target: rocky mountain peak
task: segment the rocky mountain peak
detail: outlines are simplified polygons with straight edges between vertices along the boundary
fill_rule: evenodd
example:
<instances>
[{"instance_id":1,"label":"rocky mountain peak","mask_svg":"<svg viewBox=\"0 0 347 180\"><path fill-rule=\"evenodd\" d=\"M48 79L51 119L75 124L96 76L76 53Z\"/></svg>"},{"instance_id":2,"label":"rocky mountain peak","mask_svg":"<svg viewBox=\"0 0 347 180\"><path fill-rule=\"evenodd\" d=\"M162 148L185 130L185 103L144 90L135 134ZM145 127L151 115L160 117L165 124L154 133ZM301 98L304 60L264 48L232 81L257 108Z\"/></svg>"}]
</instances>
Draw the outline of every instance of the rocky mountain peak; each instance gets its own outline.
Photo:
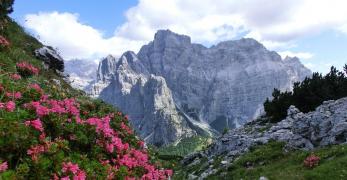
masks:
<instances>
[{"instance_id":1,"label":"rocky mountain peak","mask_svg":"<svg viewBox=\"0 0 347 180\"><path fill-rule=\"evenodd\" d=\"M221 48L239 48L256 49L265 49L265 47L260 43L254 39L252 38L242 38L238 40L234 40L224 41L217 44L216 47Z\"/></svg>"},{"instance_id":2,"label":"rocky mountain peak","mask_svg":"<svg viewBox=\"0 0 347 180\"><path fill-rule=\"evenodd\" d=\"M160 30L155 34L153 42L155 46L156 47L160 48L164 48L168 47L168 48L172 47L176 47L187 46L191 44L191 39L189 36L183 35L178 34L173 32L169 30Z\"/></svg>"},{"instance_id":3,"label":"rocky mountain peak","mask_svg":"<svg viewBox=\"0 0 347 180\"><path fill-rule=\"evenodd\" d=\"M128 51L122 54L124 55L121 56L121 60L123 58L126 58L128 62L132 63L137 60L137 58L136 54L132 51Z\"/></svg>"},{"instance_id":4,"label":"rocky mountain peak","mask_svg":"<svg viewBox=\"0 0 347 180\"><path fill-rule=\"evenodd\" d=\"M295 57L291 57L287 56L283 61L285 65L289 67L291 73L294 74L293 77L305 77L307 73L313 73L305 67L300 61L299 58ZM296 79L293 81L298 81L301 79L297 79L293 78Z\"/></svg>"},{"instance_id":5,"label":"rocky mountain peak","mask_svg":"<svg viewBox=\"0 0 347 180\"><path fill-rule=\"evenodd\" d=\"M287 56L282 60L286 62L291 62L300 63L300 61L298 57L294 56L294 57Z\"/></svg>"},{"instance_id":6,"label":"rocky mountain peak","mask_svg":"<svg viewBox=\"0 0 347 180\"><path fill-rule=\"evenodd\" d=\"M108 55L108 56L102 59L99 64L97 72L97 80L105 81L110 79L115 70L116 66L117 60L114 56L110 55Z\"/></svg>"},{"instance_id":7,"label":"rocky mountain peak","mask_svg":"<svg viewBox=\"0 0 347 180\"><path fill-rule=\"evenodd\" d=\"M273 89L290 90L293 83L311 75L311 72L300 63L288 63L293 61L283 61L277 53L268 50L256 40L246 38L238 40L222 42L215 46L208 48L198 44L192 44L190 37L174 33L169 30L161 30L156 33L153 41L146 45L136 54L130 51L126 52L117 60L113 58L106 58L101 61L98 72L99 81L113 78L111 83L97 83L96 93L98 97L118 107L130 115L130 120L142 138L148 142L160 145L167 144L196 133L209 134L216 130L221 132L226 128L233 128L238 127L262 113L262 105L266 98L271 96ZM164 131L172 133L163 136Z\"/></svg>"}]
</instances>

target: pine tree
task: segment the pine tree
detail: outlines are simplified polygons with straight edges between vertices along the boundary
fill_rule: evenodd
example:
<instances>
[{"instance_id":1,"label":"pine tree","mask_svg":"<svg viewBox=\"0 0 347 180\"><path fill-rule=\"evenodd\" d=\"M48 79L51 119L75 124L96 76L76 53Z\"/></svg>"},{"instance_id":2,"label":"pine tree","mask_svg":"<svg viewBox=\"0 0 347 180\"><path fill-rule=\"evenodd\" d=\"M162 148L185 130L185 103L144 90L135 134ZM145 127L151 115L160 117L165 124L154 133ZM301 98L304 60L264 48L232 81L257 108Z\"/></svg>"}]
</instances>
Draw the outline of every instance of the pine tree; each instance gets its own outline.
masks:
<instances>
[{"instance_id":1,"label":"pine tree","mask_svg":"<svg viewBox=\"0 0 347 180\"><path fill-rule=\"evenodd\" d=\"M281 92L277 89L274 89L272 96L274 96L272 100L267 99L264 104L264 109L271 122L277 122L285 118L287 114L287 110L290 105L294 105L303 112L308 112L313 110L320 105L323 101L330 100L335 100L347 96L347 76L346 77L345 72L347 74L347 63L344 67L345 73L339 71L335 67L331 67L330 71L327 75L323 76L319 73L313 73L312 77L306 78L301 82L295 82L293 88L293 92Z\"/></svg>"},{"instance_id":2,"label":"pine tree","mask_svg":"<svg viewBox=\"0 0 347 180\"><path fill-rule=\"evenodd\" d=\"M0 0L0 14L1 18L5 17L8 14L13 12L13 6L14 0Z\"/></svg>"}]
</instances>

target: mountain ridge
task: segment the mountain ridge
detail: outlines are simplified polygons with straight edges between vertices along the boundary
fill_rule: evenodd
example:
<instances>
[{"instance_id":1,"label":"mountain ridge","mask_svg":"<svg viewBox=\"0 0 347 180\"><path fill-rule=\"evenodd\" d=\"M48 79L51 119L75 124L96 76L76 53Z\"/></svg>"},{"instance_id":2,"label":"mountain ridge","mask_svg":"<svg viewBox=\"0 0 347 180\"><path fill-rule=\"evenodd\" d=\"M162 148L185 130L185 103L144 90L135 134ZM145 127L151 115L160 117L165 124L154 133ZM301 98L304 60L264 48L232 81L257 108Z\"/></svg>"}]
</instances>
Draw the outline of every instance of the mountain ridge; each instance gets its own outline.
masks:
<instances>
[{"instance_id":1,"label":"mountain ridge","mask_svg":"<svg viewBox=\"0 0 347 180\"><path fill-rule=\"evenodd\" d=\"M128 113L130 117L145 117L144 95L138 92L144 91L139 86L144 86L151 74L163 77L171 93L165 98L172 99L177 108L165 114L178 114L181 124L178 129L186 129L196 133L195 127L213 127L205 128L205 132L209 132L213 129L222 132L224 127L229 128L237 127L259 115L262 111L262 104L266 98L271 96L273 88L278 88L282 90L290 90L293 83L311 75L311 71L306 68L298 61L288 58L285 62L275 51L268 51L265 47L255 40L246 38L238 40L221 42L208 48L201 45L192 43L189 36L180 35L167 30L160 30L154 35L154 40L143 46L137 54L131 51L125 52L119 59L113 58L106 58L101 61L97 77L108 77L104 79L99 79L89 90L90 94L118 107ZM163 138L149 143L164 145L180 139L182 134L168 140ZM131 120L132 124L157 122L156 126L162 126L159 121L149 119L145 120L141 118L137 120ZM176 121L166 115L168 122ZM153 92L145 95L155 98ZM193 127L188 126L196 122L200 124ZM142 138L146 137L151 133L143 133ZM137 131L141 134L143 130L138 127ZM165 107L158 107L165 112ZM184 115L179 115L180 110ZM104 64L110 66L100 66Z\"/></svg>"}]
</instances>

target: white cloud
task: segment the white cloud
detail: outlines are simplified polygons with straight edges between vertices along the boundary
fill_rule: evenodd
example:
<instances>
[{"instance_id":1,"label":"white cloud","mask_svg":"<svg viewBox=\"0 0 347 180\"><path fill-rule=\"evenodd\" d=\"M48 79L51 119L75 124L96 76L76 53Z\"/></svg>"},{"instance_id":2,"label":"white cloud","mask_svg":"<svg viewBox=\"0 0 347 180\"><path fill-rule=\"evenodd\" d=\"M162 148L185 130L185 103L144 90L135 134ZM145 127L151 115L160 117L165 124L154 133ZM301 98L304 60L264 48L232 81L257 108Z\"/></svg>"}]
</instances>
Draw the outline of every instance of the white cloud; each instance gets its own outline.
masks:
<instances>
[{"instance_id":1,"label":"white cloud","mask_svg":"<svg viewBox=\"0 0 347 180\"><path fill-rule=\"evenodd\" d=\"M64 57L70 58L81 57L99 57L109 53L118 55L127 49L137 51L141 45L153 39L154 33L159 29L170 29L175 32L191 36L194 42L210 44L243 36L255 38L270 49L275 50L280 48L286 50L294 46L297 39L331 29L347 33L347 1L339 0L283 0L279 1L267 0L249 0L245 1L229 0L139 0L138 4L126 11L126 22L117 27L113 37L105 39L100 31L78 21L78 14L52 12L27 15L25 26L32 29L34 33L39 35L41 40L60 49ZM309 53L300 53L296 55L306 58L311 57Z\"/></svg>"},{"instance_id":2,"label":"white cloud","mask_svg":"<svg viewBox=\"0 0 347 180\"><path fill-rule=\"evenodd\" d=\"M278 52L281 56L283 59L287 56L292 57L298 57L300 59L311 59L314 55L312 53L306 52L299 52L285 51L281 51L283 52Z\"/></svg>"},{"instance_id":3,"label":"white cloud","mask_svg":"<svg viewBox=\"0 0 347 180\"><path fill-rule=\"evenodd\" d=\"M78 21L78 14L64 13L53 12L51 13L47 13L31 14L26 16L24 25L38 35L40 40L47 44L58 48L62 55L65 59L78 58L84 59L85 58L90 59L95 58L99 58L108 54L113 54L118 55L127 50L137 50L143 42L136 41L116 36L109 38L103 38L103 34L99 31L90 26L83 24Z\"/></svg>"},{"instance_id":4,"label":"white cloud","mask_svg":"<svg viewBox=\"0 0 347 180\"><path fill-rule=\"evenodd\" d=\"M240 34L247 32L249 33L245 36L254 38L262 42L268 47L272 49L283 47L292 46L295 40L303 36L310 35L329 29L340 29L341 25L347 24L347 12L344 7L347 7L347 1L337 0L283 0L279 1L267 0L249 0L245 1L227 0L220 0L217 2L213 0L140 0L138 5L128 10L126 14L127 18L127 22L117 29L116 34L124 37L133 38L140 40L150 40L157 29L168 28L178 33L190 35L195 42L205 42L214 43L223 40L227 40L236 37Z\"/></svg>"},{"instance_id":5,"label":"white cloud","mask_svg":"<svg viewBox=\"0 0 347 180\"><path fill-rule=\"evenodd\" d=\"M343 25L339 28L340 31L347 34L347 23Z\"/></svg>"}]
</instances>

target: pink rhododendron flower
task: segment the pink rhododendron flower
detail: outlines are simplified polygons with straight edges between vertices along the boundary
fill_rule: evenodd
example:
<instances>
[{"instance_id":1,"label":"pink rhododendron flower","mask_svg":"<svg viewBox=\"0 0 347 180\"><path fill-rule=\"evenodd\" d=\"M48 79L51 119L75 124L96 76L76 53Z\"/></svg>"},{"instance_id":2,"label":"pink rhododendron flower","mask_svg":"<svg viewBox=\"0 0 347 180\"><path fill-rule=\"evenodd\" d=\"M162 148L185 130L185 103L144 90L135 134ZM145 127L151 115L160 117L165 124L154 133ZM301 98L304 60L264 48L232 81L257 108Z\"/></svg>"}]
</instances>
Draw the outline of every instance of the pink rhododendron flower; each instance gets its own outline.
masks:
<instances>
[{"instance_id":1,"label":"pink rhododendron flower","mask_svg":"<svg viewBox=\"0 0 347 180\"><path fill-rule=\"evenodd\" d=\"M10 45L9 41L4 37L0 35L0 46L7 47Z\"/></svg>"},{"instance_id":2,"label":"pink rhododendron flower","mask_svg":"<svg viewBox=\"0 0 347 180\"><path fill-rule=\"evenodd\" d=\"M19 92L16 92L14 95L15 99L20 99L22 96L23 95Z\"/></svg>"},{"instance_id":3,"label":"pink rhododendron flower","mask_svg":"<svg viewBox=\"0 0 347 180\"><path fill-rule=\"evenodd\" d=\"M74 101L76 100L72 99L68 99L60 100L62 101L56 100L48 99L48 96L44 95L43 95L40 100L41 101L34 101L24 105L24 107L28 109L32 109L36 111L37 116L41 117L51 114L49 113L54 113L59 115L66 114L70 115L71 116L75 116L75 119L77 123L82 124L83 122L81 118L80 117L79 104ZM70 119L72 118L67 118Z\"/></svg>"},{"instance_id":4,"label":"pink rhododendron flower","mask_svg":"<svg viewBox=\"0 0 347 180\"><path fill-rule=\"evenodd\" d=\"M0 164L0 173L6 171L8 168L8 163L6 162L4 162Z\"/></svg>"},{"instance_id":5,"label":"pink rhododendron flower","mask_svg":"<svg viewBox=\"0 0 347 180\"><path fill-rule=\"evenodd\" d=\"M21 78L22 77L18 74L11 74L10 77L12 80L20 80Z\"/></svg>"},{"instance_id":6,"label":"pink rhododendron flower","mask_svg":"<svg viewBox=\"0 0 347 180\"><path fill-rule=\"evenodd\" d=\"M41 102L44 102L48 100L49 96L45 94L43 94L40 99Z\"/></svg>"},{"instance_id":7,"label":"pink rhododendron flower","mask_svg":"<svg viewBox=\"0 0 347 180\"><path fill-rule=\"evenodd\" d=\"M57 174L55 172L53 175L53 180L59 180L59 178Z\"/></svg>"},{"instance_id":8,"label":"pink rhododendron flower","mask_svg":"<svg viewBox=\"0 0 347 180\"><path fill-rule=\"evenodd\" d=\"M43 132L44 128L43 130L43 126L42 123L40 119L36 119L36 120L29 121L25 121L25 125L27 126L31 126L35 129L41 132Z\"/></svg>"},{"instance_id":9,"label":"pink rhododendron flower","mask_svg":"<svg viewBox=\"0 0 347 180\"><path fill-rule=\"evenodd\" d=\"M37 146L32 146L28 151L27 149L27 154L30 155L33 161L37 161L38 157L41 153L45 152L46 149L45 146L41 145L35 145Z\"/></svg>"},{"instance_id":10,"label":"pink rhododendron flower","mask_svg":"<svg viewBox=\"0 0 347 180\"><path fill-rule=\"evenodd\" d=\"M59 180L70 180L69 176L65 176L67 177L63 177Z\"/></svg>"},{"instance_id":11,"label":"pink rhododendron flower","mask_svg":"<svg viewBox=\"0 0 347 180\"><path fill-rule=\"evenodd\" d=\"M102 165L106 165L110 163L110 161L108 160L99 160Z\"/></svg>"},{"instance_id":12,"label":"pink rhododendron flower","mask_svg":"<svg viewBox=\"0 0 347 180\"><path fill-rule=\"evenodd\" d=\"M106 150L110 153L113 153L114 151L114 145L112 144L106 144L105 146Z\"/></svg>"},{"instance_id":13,"label":"pink rhododendron flower","mask_svg":"<svg viewBox=\"0 0 347 180\"><path fill-rule=\"evenodd\" d=\"M137 180L133 177L127 177L129 176L125 177L125 180Z\"/></svg>"},{"instance_id":14,"label":"pink rhododendron flower","mask_svg":"<svg viewBox=\"0 0 347 180\"><path fill-rule=\"evenodd\" d=\"M145 143L143 142L145 141L139 141L138 144L141 148L143 148Z\"/></svg>"},{"instance_id":15,"label":"pink rhododendron flower","mask_svg":"<svg viewBox=\"0 0 347 180\"><path fill-rule=\"evenodd\" d=\"M25 104L24 107L28 109L32 109L35 110L37 116L42 117L48 115L50 111L49 110L48 108L40 104L42 103L39 102L33 101L28 104Z\"/></svg>"},{"instance_id":16,"label":"pink rhododendron flower","mask_svg":"<svg viewBox=\"0 0 347 180\"><path fill-rule=\"evenodd\" d=\"M6 94L7 97L16 99L20 99L22 96L23 95L19 92L12 93L8 92Z\"/></svg>"},{"instance_id":17,"label":"pink rhododendron flower","mask_svg":"<svg viewBox=\"0 0 347 180\"><path fill-rule=\"evenodd\" d=\"M62 167L62 172L65 173L70 171L71 172L74 174L76 174L79 170L79 168L77 164L73 164L72 162L66 162L68 163L63 162Z\"/></svg>"},{"instance_id":18,"label":"pink rhododendron flower","mask_svg":"<svg viewBox=\"0 0 347 180\"><path fill-rule=\"evenodd\" d=\"M77 172L76 175L73 176L73 180L85 180L86 178L86 173L83 171L81 170Z\"/></svg>"},{"instance_id":19,"label":"pink rhododendron flower","mask_svg":"<svg viewBox=\"0 0 347 180\"><path fill-rule=\"evenodd\" d=\"M12 101L8 101L10 102L7 102L5 106L6 110L6 111L11 112L13 112L15 109L15 103Z\"/></svg>"},{"instance_id":20,"label":"pink rhododendron flower","mask_svg":"<svg viewBox=\"0 0 347 180\"><path fill-rule=\"evenodd\" d=\"M86 178L86 173L82 170L79 168L78 164L75 164L71 162L63 162L62 167L62 172L65 173L72 173L73 175L73 180L85 180Z\"/></svg>"},{"instance_id":21,"label":"pink rhododendron flower","mask_svg":"<svg viewBox=\"0 0 347 180\"><path fill-rule=\"evenodd\" d=\"M30 89L34 89L35 90L39 93L42 94L43 92L43 91L39 85L35 83L31 84L29 86Z\"/></svg>"},{"instance_id":22,"label":"pink rhododendron flower","mask_svg":"<svg viewBox=\"0 0 347 180\"><path fill-rule=\"evenodd\" d=\"M30 64L26 62L20 62L16 64L16 66L19 72L21 73L21 72L26 74L37 75L38 75L39 71L39 69Z\"/></svg>"},{"instance_id":23,"label":"pink rhododendron flower","mask_svg":"<svg viewBox=\"0 0 347 180\"><path fill-rule=\"evenodd\" d=\"M133 132L128 126L123 123L125 122L121 122L121 128L125 130L128 134L133 134Z\"/></svg>"},{"instance_id":24,"label":"pink rhododendron flower","mask_svg":"<svg viewBox=\"0 0 347 180\"><path fill-rule=\"evenodd\" d=\"M320 160L321 159L317 156L313 154L309 156L304 160L304 165L305 167L312 168L318 165Z\"/></svg>"},{"instance_id":25,"label":"pink rhododendron flower","mask_svg":"<svg viewBox=\"0 0 347 180\"><path fill-rule=\"evenodd\" d=\"M40 134L39 139L39 140L43 142L44 140L45 142L46 134L44 132Z\"/></svg>"},{"instance_id":26,"label":"pink rhododendron flower","mask_svg":"<svg viewBox=\"0 0 347 180\"><path fill-rule=\"evenodd\" d=\"M173 175L173 171L171 170L165 170L165 174L171 177Z\"/></svg>"},{"instance_id":27,"label":"pink rhododendron flower","mask_svg":"<svg viewBox=\"0 0 347 180\"><path fill-rule=\"evenodd\" d=\"M76 116L79 115L79 111L78 107L79 105L74 101L76 100L72 98L70 99L66 99L62 102L64 102L65 109L66 108L69 113Z\"/></svg>"}]
</instances>

